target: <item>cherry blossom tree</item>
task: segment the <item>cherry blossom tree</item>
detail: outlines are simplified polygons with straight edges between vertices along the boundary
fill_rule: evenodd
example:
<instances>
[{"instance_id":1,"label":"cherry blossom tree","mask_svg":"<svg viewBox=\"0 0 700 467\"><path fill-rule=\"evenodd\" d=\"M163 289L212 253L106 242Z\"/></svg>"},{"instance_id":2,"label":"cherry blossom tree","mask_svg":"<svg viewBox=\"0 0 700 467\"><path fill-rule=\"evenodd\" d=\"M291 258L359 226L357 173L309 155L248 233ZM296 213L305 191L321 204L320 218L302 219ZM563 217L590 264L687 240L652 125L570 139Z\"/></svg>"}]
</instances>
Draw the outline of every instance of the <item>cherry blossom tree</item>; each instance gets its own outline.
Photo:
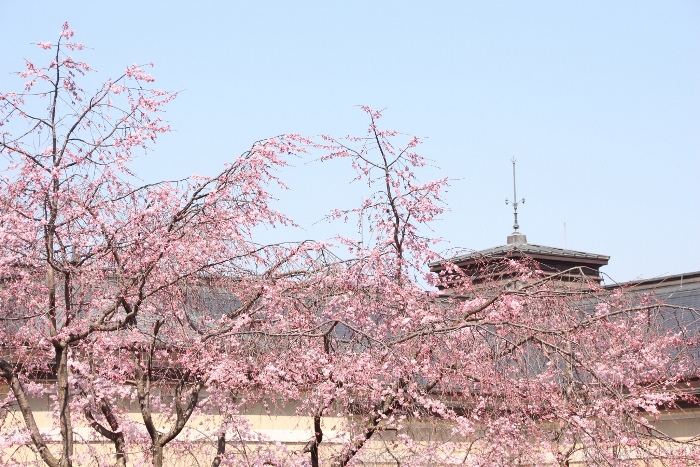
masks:
<instances>
[{"instance_id":1,"label":"cherry blossom tree","mask_svg":"<svg viewBox=\"0 0 700 467\"><path fill-rule=\"evenodd\" d=\"M0 229L0 374L10 390L0 409L5 416L3 448L30 446L46 466L166 464L168 459L217 465L358 465L373 462L401 465L463 464L486 465L593 463L619 465L635 458L676 466L700 461L697 438L678 442L657 427L656 417L683 402L698 403L688 390L688 378L697 375L697 311L675 308L622 288L611 291L582 279L565 287L555 276L544 276L534 262L503 260L490 280L480 282L434 252L437 242L429 225L446 211L441 197L448 179L420 183L418 175L427 162L418 152L420 139L380 127L381 113L363 106L370 124L366 135L348 138L287 136L258 141L216 175L143 185L130 170L130 161L170 128L161 118L163 107L177 95L152 88L153 77L136 65L90 92L81 84L93 70L67 54L83 49L66 23L57 42L36 44L52 56L45 67L26 62L24 92L0 94L0 154L3 158ZM329 222L357 219L370 230L362 245L354 238L338 237L335 242L257 244L253 237L255 227L289 224L290 220L270 207L270 185L281 184L276 175L291 152L330 163L348 162L369 191L360 207L332 211ZM242 417L253 404L307 418L313 427L307 445L287 447L263 437ZM49 397L54 433L40 429L32 399ZM429 262L443 262L442 274L428 273Z\"/></svg>"},{"instance_id":2,"label":"cherry blossom tree","mask_svg":"<svg viewBox=\"0 0 700 467\"><path fill-rule=\"evenodd\" d=\"M544 276L535 262L504 260L501 265L485 264L492 280L477 282L447 260L440 276L426 274L426 262L441 260L432 251L435 240L425 233L429 224L444 212L440 196L448 180L420 183L415 173L428 162L416 152L420 140L379 127L380 112L363 107L371 122L366 136L337 139L326 136L317 141L294 137L294 141L321 155L320 160L349 159L359 181L368 185L370 192L360 208L331 212L333 219L363 218L370 231L370 241L358 245L356 239L339 237L339 243L347 247L353 259L336 262L321 281L287 295L283 307L303 317L305 308L315 310L303 320L316 323L283 360L286 374L296 373L298 384L308 388L297 411L313 418L314 433L304 450L314 466L323 464L319 451L328 437L324 432L323 416L335 416L333 431L340 434L325 457L327 465L342 466L374 461L402 465L462 464L487 465L567 463L573 461L616 465L637 457L671 464L698 461L698 441L678 442L658 429L654 422L661 411L695 399L687 393L689 377L697 374L697 310L677 309L620 288L611 293L582 275L579 282L567 284L556 276ZM298 358L313 347L311 363ZM446 296L438 294L435 285L451 290Z\"/></svg>"},{"instance_id":3,"label":"cherry blossom tree","mask_svg":"<svg viewBox=\"0 0 700 467\"><path fill-rule=\"evenodd\" d=\"M279 140L261 141L231 162L218 176L142 185L128 167L133 157L170 128L160 117L163 107L177 95L150 87L153 79L141 66L129 66L120 77L106 81L94 93L81 88L80 80L93 72L89 65L67 54L83 50L66 22L56 44L39 41L38 46L52 55L45 68L28 61L20 76L26 80L24 92L0 94L0 152L4 159L0 208L1 337L7 353L0 360L0 370L21 413L22 423L13 442L29 442L47 466L68 466L80 461L76 444L76 418L84 419L97 433L113 442L116 464L125 465L125 445L144 436L117 405L134 388L147 434L145 457L161 466L164 446L178 436L196 408L207 375L186 365L186 358L205 345L199 333L219 335L245 323L265 284L294 252L282 246L266 248L251 241L251 231L255 226L285 224L289 220L269 207L268 184L277 182L274 171L285 164L282 157L293 149ZM30 398L48 393L54 402L54 425L60 436L50 438L38 428ZM192 316L198 287L225 287L230 306ZM167 378L174 397L154 400L155 379ZM153 411L173 414L165 431L154 419ZM168 375L157 375L156 360L170 367ZM45 377L55 378L56 384L36 384ZM209 327L202 332L194 323Z\"/></svg>"}]
</instances>

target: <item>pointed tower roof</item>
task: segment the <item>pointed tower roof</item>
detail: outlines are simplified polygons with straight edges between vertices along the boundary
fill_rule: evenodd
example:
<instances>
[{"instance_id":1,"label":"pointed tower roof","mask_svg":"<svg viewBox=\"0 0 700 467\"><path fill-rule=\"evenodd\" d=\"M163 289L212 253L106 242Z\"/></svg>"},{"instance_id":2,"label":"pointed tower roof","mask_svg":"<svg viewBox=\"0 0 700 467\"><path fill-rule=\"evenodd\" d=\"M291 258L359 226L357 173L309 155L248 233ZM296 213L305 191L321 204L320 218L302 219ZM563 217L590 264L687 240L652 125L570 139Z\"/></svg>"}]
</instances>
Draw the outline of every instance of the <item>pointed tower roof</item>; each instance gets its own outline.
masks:
<instances>
[{"instance_id":1,"label":"pointed tower roof","mask_svg":"<svg viewBox=\"0 0 700 467\"><path fill-rule=\"evenodd\" d=\"M449 260L456 264L464 264L474 261L492 257L504 258L505 257L509 258L528 257L534 259L560 260L564 261L598 265L599 267L608 264L609 256L566 249L526 243L509 243L504 245L456 256Z\"/></svg>"},{"instance_id":2,"label":"pointed tower roof","mask_svg":"<svg viewBox=\"0 0 700 467\"><path fill-rule=\"evenodd\" d=\"M453 263L470 274L475 283L483 282L491 278L490 274L485 274L484 265L500 262L504 259L529 259L535 261L544 274L550 276L556 275L558 280L564 282L579 281L582 275L586 278L598 282L602 282L600 267L608 264L609 256L567 249L513 241L506 244L482 250L467 253L450 258L449 262ZM429 265L431 272L438 273L444 269L443 262L434 262ZM520 235L524 241L524 235ZM510 235L509 240L514 236Z\"/></svg>"}]
</instances>

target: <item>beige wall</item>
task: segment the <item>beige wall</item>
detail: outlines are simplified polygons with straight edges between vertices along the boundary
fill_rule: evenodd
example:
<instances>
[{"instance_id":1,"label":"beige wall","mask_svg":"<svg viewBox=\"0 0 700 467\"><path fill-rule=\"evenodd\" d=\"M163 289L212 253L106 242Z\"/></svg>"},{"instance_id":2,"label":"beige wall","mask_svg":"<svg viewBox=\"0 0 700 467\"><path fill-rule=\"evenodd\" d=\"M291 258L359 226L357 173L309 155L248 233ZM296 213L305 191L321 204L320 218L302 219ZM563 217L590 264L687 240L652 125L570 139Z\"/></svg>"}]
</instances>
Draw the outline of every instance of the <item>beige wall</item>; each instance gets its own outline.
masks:
<instances>
[{"instance_id":1,"label":"beige wall","mask_svg":"<svg viewBox=\"0 0 700 467\"><path fill-rule=\"evenodd\" d=\"M311 417L294 416L294 406L276 410L272 416L264 406L257 405L248 409L244 416L252 428L252 432L244 436L245 443L233 443L227 448L228 452L237 452L239 456L253 455L255 450L266 446L254 437L280 443L288 449L299 452L313 434ZM184 466L210 465L215 453L216 428L221 420L216 416L193 418L178 439L196 441L194 449L187 450L165 447L169 466ZM675 410L663 414L656 423L661 430L679 440L687 440L700 435L700 407L683 410ZM395 431L388 430L377 435L363 450L364 465L397 465L394 457L403 457L401 445L395 443ZM74 430L80 445L76 448L79 453L89 453L92 460L89 465L109 465L113 463L113 447L88 426L77 425ZM452 435L448 425L416 422L405 430L417 444L440 447L447 442L459 441ZM351 435L343 431L346 420L335 417L323 417L324 438L320 455L327 460L350 439ZM58 430L52 427L53 417L48 411L49 399L33 399L32 403L37 423L48 440L60 440ZM30 447L12 447L1 454L3 466L11 461L25 465L43 465ZM0 437L14 426L23 426L21 415L18 411L9 411L1 421ZM144 453L136 452L128 454L132 460L143 459ZM140 419L140 414L134 411L129 415L137 423ZM237 434L230 429L226 438L232 440L237 438ZM4 398L7 388L0 386L0 395ZM459 443L453 448L460 450ZM462 458L468 460L468 456Z\"/></svg>"}]
</instances>

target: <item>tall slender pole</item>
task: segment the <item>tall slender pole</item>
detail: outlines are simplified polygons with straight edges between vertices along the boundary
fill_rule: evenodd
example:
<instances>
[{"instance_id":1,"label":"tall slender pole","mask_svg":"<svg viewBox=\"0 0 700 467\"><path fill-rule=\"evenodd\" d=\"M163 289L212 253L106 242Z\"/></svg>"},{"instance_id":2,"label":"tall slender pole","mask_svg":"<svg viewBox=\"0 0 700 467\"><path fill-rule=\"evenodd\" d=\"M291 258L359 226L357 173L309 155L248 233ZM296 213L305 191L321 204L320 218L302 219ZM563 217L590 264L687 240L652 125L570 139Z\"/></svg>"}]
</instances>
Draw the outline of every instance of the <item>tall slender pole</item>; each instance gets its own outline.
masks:
<instances>
[{"instance_id":1,"label":"tall slender pole","mask_svg":"<svg viewBox=\"0 0 700 467\"><path fill-rule=\"evenodd\" d=\"M515 232L517 232L519 228L517 217L517 213L518 201L516 190L516 173L515 168L516 160L513 156L512 162L513 180L514 202L513 200L514 216L514 225L513 227Z\"/></svg>"},{"instance_id":2,"label":"tall slender pole","mask_svg":"<svg viewBox=\"0 0 700 467\"><path fill-rule=\"evenodd\" d=\"M517 209L519 204L525 202L524 198L518 201L516 187L516 173L515 169L516 159L513 157L511 161L512 162L513 180L513 189L514 197L512 202L508 199L505 200L506 204L512 204L514 212L514 224L513 226L514 230L513 234L519 234L518 230L519 226L517 216Z\"/></svg>"}]
</instances>

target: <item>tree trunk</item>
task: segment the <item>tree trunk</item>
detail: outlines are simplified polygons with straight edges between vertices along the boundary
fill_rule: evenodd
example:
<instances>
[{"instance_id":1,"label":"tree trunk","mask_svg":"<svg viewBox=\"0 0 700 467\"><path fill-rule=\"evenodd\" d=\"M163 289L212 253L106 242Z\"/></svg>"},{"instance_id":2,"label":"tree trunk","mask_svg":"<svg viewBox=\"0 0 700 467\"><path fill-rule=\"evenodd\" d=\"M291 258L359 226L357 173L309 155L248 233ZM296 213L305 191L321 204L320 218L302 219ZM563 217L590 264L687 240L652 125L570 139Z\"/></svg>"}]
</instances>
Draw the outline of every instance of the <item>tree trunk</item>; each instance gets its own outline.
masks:
<instances>
[{"instance_id":1,"label":"tree trunk","mask_svg":"<svg viewBox=\"0 0 700 467\"><path fill-rule=\"evenodd\" d=\"M46 443L39 430L31 408L30 404L23 387L12 366L6 361L0 358L0 373L10 387L16 400L30 434L33 444L43 461L50 467L59 467L59 460L51 452L48 448Z\"/></svg>"},{"instance_id":2,"label":"tree trunk","mask_svg":"<svg viewBox=\"0 0 700 467\"><path fill-rule=\"evenodd\" d=\"M319 467L319 446L323 439L323 433L321 427L321 416L317 414L314 418L314 438L311 442L309 448L311 460L312 467Z\"/></svg>"},{"instance_id":3,"label":"tree trunk","mask_svg":"<svg viewBox=\"0 0 700 467\"><path fill-rule=\"evenodd\" d=\"M90 425L94 429L103 436L112 441L115 447L115 467L126 467L126 446L124 434L120 429L118 421L110 404L103 397L100 401L99 408L110 426L111 430L106 428L97 421L89 410L85 410L84 414Z\"/></svg>"},{"instance_id":4,"label":"tree trunk","mask_svg":"<svg viewBox=\"0 0 700 467\"><path fill-rule=\"evenodd\" d=\"M59 419L59 425L62 441L62 450L60 462L61 467L72 467L72 459L74 450L72 425L69 402L70 402L70 393L68 379L68 358L69 348L63 341L54 345L56 357L56 370Z\"/></svg>"},{"instance_id":5,"label":"tree trunk","mask_svg":"<svg viewBox=\"0 0 700 467\"><path fill-rule=\"evenodd\" d=\"M153 467L163 467L163 454L164 450L162 446L156 443L151 445L152 463Z\"/></svg>"},{"instance_id":6,"label":"tree trunk","mask_svg":"<svg viewBox=\"0 0 700 467\"><path fill-rule=\"evenodd\" d=\"M214 459L212 463L212 467L217 467L221 464L222 458L225 452L226 446L226 435L224 430L219 436L217 442L217 454Z\"/></svg>"}]
</instances>

